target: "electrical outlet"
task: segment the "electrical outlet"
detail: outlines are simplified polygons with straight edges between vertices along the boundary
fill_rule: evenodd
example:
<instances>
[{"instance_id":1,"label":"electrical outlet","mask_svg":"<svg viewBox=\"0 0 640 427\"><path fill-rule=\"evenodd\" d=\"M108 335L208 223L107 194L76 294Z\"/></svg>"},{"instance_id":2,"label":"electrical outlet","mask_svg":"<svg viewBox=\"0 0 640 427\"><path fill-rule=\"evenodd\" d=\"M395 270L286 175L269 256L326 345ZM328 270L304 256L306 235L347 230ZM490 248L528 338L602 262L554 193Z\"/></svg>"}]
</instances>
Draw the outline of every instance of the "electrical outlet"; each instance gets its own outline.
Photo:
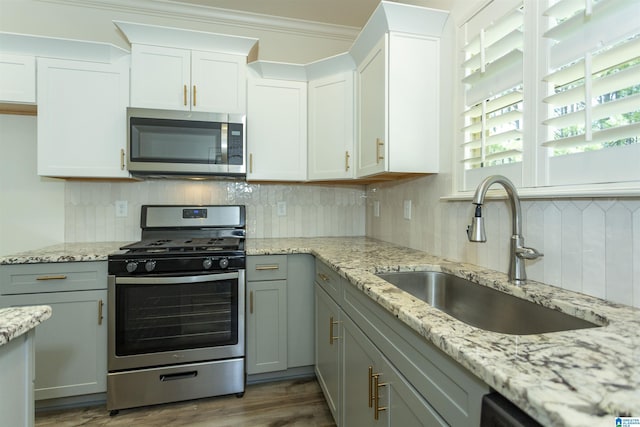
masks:
<instances>
[{"instance_id":1,"label":"electrical outlet","mask_svg":"<svg viewBox=\"0 0 640 427\"><path fill-rule=\"evenodd\" d=\"M118 217L127 217L128 215L128 202L125 200L119 200L115 201L115 216Z\"/></svg>"},{"instance_id":2,"label":"electrical outlet","mask_svg":"<svg viewBox=\"0 0 640 427\"><path fill-rule=\"evenodd\" d=\"M285 201L281 201L277 202L277 215L280 216L286 216L287 214L287 206Z\"/></svg>"},{"instance_id":3,"label":"electrical outlet","mask_svg":"<svg viewBox=\"0 0 640 427\"><path fill-rule=\"evenodd\" d=\"M404 200L404 219L410 220L411 219L412 211L411 213L412 208L412 204L411 200Z\"/></svg>"},{"instance_id":4,"label":"electrical outlet","mask_svg":"<svg viewBox=\"0 0 640 427\"><path fill-rule=\"evenodd\" d=\"M373 206L373 213L374 217L380 217L380 201L376 200L375 199Z\"/></svg>"}]
</instances>

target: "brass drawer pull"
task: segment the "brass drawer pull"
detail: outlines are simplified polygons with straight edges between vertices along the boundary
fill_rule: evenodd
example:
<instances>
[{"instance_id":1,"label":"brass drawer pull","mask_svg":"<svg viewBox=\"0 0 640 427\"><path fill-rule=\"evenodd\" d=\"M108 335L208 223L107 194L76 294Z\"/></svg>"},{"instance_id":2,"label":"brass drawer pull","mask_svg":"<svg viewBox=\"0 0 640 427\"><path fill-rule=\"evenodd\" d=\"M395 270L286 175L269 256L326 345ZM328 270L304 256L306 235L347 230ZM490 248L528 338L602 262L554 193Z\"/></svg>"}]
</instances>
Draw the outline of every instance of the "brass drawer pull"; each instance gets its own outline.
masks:
<instances>
[{"instance_id":1,"label":"brass drawer pull","mask_svg":"<svg viewBox=\"0 0 640 427\"><path fill-rule=\"evenodd\" d=\"M389 385L386 383L379 383L379 378L380 374L374 374L373 377L374 385L373 383L374 401L373 405L374 407L374 419L377 420L379 419L379 411L385 411L388 407L379 407L379 388Z\"/></svg>"},{"instance_id":2,"label":"brass drawer pull","mask_svg":"<svg viewBox=\"0 0 640 427\"><path fill-rule=\"evenodd\" d=\"M330 280L330 278L326 275L322 273L318 273L318 277L323 281L326 282Z\"/></svg>"},{"instance_id":3,"label":"brass drawer pull","mask_svg":"<svg viewBox=\"0 0 640 427\"><path fill-rule=\"evenodd\" d=\"M340 336L334 336L334 325L338 325L341 321L334 321L334 317L330 315L329 324L329 344L332 345L334 341L340 339Z\"/></svg>"},{"instance_id":4,"label":"brass drawer pull","mask_svg":"<svg viewBox=\"0 0 640 427\"><path fill-rule=\"evenodd\" d=\"M98 302L98 325L102 325L103 317L103 311L104 303L102 299L101 298Z\"/></svg>"},{"instance_id":5,"label":"brass drawer pull","mask_svg":"<svg viewBox=\"0 0 640 427\"><path fill-rule=\"evenodd\" d=\"M373 393L372 389L373 375L373 367L369 365L368 370L368 404L369 408L373 408Z\"/></svg>"},{"instance_id":6,"label":"brass drawer pull","mask_svg":"<svg viewBox=\"0 0 640 427\"><path fill-rule=\"evenodd\" d=\"M195 108L196 104L196 85L193 85L193 91L192 95L193 99L193 105Z\"/></svg>"},{"instance_id":7,"label":"brass drawer pull","mask_svg":"<svg viewBox=\"0 0 640 427\"><path fill-rule=\"evenodd\" d=\"M254 310L254 295L253 291L250 291L250 314L253 314Z\"/></svg>"},{"instance_id":8,"label":"brass drawer pull","mask_svg":"<svg viewBox=\"0 0 640 427\"><path fill-rule=\"evenodd\" d=\"M39 281L56 280L62 280L67 279L67 275L62 274L60 275L50 275L40 276L35 279Z\"/></svg>"},{"instance_id":9,"label":"brass drawer pull","mask_svg":"<svg viewBox=\"0 0 640 427\"><path fill-rule=\"evenodd\" d=\"M279 270L279 265L275 264L277 265L264 265L256 266L256 271L262 271Z\"/></svg>"},{"instance_id":10,"label":"brass drawer pull","mask_svg":"<svg viewBox=\"0 0 640 427\"><path fill-rule=\"evenodd\" d=\"M349 161L350 157L349 151L346 151L345 154L345 172L348 172L350 167L349 165Z\"/></svg>"},{"instance_id":11,"label":"brass drawer pull","mask_svg":"<svg viewBox=\"0 0 640 427\"><path fill-rule=\"evenodd\" d=\"M183 98L184 106L186 106L188 105L187 100L187 84L183 85Z\"/></svg>"}]
</instances>

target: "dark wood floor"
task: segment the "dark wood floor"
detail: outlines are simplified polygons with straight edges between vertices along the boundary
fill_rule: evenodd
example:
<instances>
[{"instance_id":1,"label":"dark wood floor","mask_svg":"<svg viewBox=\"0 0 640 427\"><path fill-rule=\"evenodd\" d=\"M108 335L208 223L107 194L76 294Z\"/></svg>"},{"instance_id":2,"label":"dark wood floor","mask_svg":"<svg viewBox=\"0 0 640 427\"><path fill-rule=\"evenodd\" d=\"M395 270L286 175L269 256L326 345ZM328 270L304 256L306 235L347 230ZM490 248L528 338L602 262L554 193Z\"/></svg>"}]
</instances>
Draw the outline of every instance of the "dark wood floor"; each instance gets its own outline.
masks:
<instances>
[{"instance_id":1,"label":"dark wood floor","mask_svg":"<svg viewBox=\"0 0 640 427\"><path fill-rule=\"evenodd\" d=\"M110 417L105 405L36 414L35 425L39 427L106 426L164 427L185 426L208 427L245 426L258 427L321 426L335 426L319 386L314 378L251 385L247 387L244 397L227 396L123 410L117 415Z\"/></svg>"}]
</instances>

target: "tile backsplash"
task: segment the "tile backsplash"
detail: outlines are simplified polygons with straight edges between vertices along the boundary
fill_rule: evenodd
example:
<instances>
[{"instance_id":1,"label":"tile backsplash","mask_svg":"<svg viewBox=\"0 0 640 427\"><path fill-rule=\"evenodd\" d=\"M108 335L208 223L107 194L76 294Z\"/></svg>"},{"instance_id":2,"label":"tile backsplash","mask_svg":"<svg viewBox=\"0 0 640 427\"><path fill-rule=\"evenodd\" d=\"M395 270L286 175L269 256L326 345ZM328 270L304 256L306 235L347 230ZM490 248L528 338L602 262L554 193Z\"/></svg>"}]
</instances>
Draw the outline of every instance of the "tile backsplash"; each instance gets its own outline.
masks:
<instances>
[{"instance_id":1,"label":"tile backsplash","mask_svg":"<svg viewBox=\"0 0 640 427\"><path fill-rule=\"evenodd\" d=\"M640 198L607 199L603 198L522 200L524 244L545 253L543 258L527 262L526 270L529 278L612 301L640 307ZM465 232L473 214L472 201L440 201L439 196L447 192L437 188L443 181L435 177L426 177L401 183L369 186L367 190L367 235L425 251L455 260L463 261L504 272L508 270L509 246L511 231L511 212L505 200L493 200L486 203L483 210L486 224L487 243L470 243ZM412 200L412 216L410 220L403 219L403 200ZM373 205L376 200L380 202L381 209L380 216L374 216Z\"/></svg>"},{"instance_id":2,"label":"tile backsplash","mask_svg":"<svg viewBox=\"0 0 640 427\"><path fill-rule=\"evenodd\" d=\"M365 232L365 191L363 186L330 187L310 185L286 185L256 184L234 181L149 180L138 182L82 182L68 181L65 186L65 241L75 242L92 241L134 241L140 239L140 206L146 204L242 204L246 206L248 236L254 238L337 236L363 236ZM116 217L115 201L127 201L127 217ZM284 202L287 214L279 215L277 202Z\"/></svg>"}]
</instances>

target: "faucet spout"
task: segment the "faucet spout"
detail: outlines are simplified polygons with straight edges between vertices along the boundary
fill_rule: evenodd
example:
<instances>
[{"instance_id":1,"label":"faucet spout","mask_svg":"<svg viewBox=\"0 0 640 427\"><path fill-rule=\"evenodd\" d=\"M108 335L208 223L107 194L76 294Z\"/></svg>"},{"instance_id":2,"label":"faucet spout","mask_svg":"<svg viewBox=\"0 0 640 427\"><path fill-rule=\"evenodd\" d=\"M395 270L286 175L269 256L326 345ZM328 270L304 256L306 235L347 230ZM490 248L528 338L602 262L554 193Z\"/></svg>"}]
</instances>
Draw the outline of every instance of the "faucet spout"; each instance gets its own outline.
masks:
<instances>
[{"instance_id":1,"label":"faucet spout","mask_svg":"<svg viewBox=\"0 0 640 427\"><path fill-rule=\"evenodd\" d=\"M528 248L524 246L524 239L522 235L522 217L520 201L516 188L509 179L501 175L494 175L488 177L480 183L476 190L472 203L476 206L472 224L467 227L467 233L469 241L478 242L486 242L486 237L484 227L484 220L482 216L482 206L488 190L493 184L500 184L506 191L511 211L512 221L512 233L510 245L509 280L517 284L523 284L526 280L525 259L534 259L544 255L533 248Z\"/></svg>"}]
</instances>

